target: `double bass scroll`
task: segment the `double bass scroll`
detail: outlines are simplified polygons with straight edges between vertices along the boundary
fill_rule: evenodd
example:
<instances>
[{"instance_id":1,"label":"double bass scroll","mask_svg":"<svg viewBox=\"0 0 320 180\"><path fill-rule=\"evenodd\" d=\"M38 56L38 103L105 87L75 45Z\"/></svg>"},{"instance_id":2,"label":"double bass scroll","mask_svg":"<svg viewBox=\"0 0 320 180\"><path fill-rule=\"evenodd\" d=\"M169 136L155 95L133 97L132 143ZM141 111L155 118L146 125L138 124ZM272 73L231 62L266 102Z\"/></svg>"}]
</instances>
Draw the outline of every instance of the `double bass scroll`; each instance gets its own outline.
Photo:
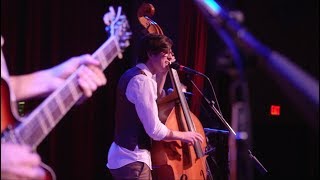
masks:
<instances>
[{"instance_id":1,"label":"double bass scroll","mask_svg":"<svg viewBox=\"0 0 320 180\"><path fill-rule=\"evenodd\" d=\"M149 3L143 3L139 8L139 9L137 13L138 19L141 25L146 29L147 33L162 34L163 34L163 32L159 25L149 17L151 17L154 15L155 11L155 9L153 5Z\"/></svg>"},{"instance_id":2,"label":"double bass scroll","mask_svg":"<svg viewBox=\"0 0 320 180\"><path fill-rule=\"evenodd\" d=\"M180 141L152 141L151 155L153 168L152 175L155 180L169 179L167 180L180 179L194 179L201 180L212 179L210 169L206 161L207 154L204 153L207 146L206 140L201 143L197 141L193 147ZM175 69L169 68L169 74L173 85L174 91L169 95L158 100L159 118L169 129L177 131L187 131L198 132L205 138L205 134L202 125L199 120L189 109L184 93L182 92L181 85L177 71ZM158 24L150 18L155 13L155 9L152 4L144 3L140 7L137 14L140 23L148 33L163 34L162 30Z\"/></svg>"}]
</instances>

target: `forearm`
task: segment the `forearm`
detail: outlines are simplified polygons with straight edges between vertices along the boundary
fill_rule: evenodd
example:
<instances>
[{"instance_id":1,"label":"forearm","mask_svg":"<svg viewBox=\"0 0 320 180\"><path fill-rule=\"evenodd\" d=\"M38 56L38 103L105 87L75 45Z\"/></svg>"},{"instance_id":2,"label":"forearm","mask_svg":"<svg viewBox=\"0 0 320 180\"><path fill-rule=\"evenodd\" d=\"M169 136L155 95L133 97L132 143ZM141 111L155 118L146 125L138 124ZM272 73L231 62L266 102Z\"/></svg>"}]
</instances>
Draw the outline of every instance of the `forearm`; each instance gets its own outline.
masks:
<instances>
[{"instance_id":1,"label":"forearm","mask_svg":"<svg viewBox=\"0 0 320 180\"><path fill-rule=\"evenodd\" d=\"M202 135L196 132L186 131L187 132L176 131L170 130L167 135L163 140L180 140L187 143L194 145L197 141L202 143L203 141L204 143L204 137L202 137Z\"/></svg>"},{"instance_id":2,"label":"forearm","mask_svg":"<svg viewBox=\"0 0 320 180\"><path fill-rule=\"evenodd\" d=\"M156 75L157 89L157 93L158 97L160 97L164 96L163 92L164 92L163 90L167 75L167 72L163 73L160 73Z\"/></svg>"},{"instance_id":3,"label":"forearm","mask_svg":"<svg viewBox=\"0 0 320 180\"><path fill-rule=\"evenodd\" d=\"M168 133L163 140L182 140L182 141L184 140L184 136L183 132L170 130L169 131Z\"/></svg>"},{"instance_id":4,"label":"forearm","mask_svg":"<svg viewBox=\"0 0 320 180\"><path fill-rule=\"evenodd\" d=\"M17 99L18 100L23 100L31 98L38 96L44 96L54 91L63 81L62 79L57 78L53 76L50 70L51 69L47 69L24 75L12 76L10 78L10 83Z\"/></svg>"}]
</instances>

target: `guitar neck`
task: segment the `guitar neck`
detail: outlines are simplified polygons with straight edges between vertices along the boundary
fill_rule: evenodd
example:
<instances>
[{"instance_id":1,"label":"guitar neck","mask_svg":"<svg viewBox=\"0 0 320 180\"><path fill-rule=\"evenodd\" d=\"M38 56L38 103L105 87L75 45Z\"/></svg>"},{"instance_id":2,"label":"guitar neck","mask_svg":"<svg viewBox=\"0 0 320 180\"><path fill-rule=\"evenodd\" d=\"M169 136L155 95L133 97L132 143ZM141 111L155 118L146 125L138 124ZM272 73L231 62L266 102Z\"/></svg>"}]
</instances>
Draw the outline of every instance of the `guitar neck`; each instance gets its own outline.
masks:
<instances>
[{"instance_id":1,"label":"guitar neck","mask_svg":"<svg viewBox=\"0 0 320 180\"><path fill-rule=\"evenodd\" d=\"M77 81L77 72L79 69L69 77L66 81L63 86L56 90L37 107L30 115L23 119L21 124L15 129L15 137L18 142L25 144L30 145L34 150L40 143L57 124L62 118L72 107L83 95L83 93ZM96 50L92 56L100 61L103 71L112 62L115 57L121 53L117 39L114 37L110 37L100 48Z\"/></svg>"}]
</instances>

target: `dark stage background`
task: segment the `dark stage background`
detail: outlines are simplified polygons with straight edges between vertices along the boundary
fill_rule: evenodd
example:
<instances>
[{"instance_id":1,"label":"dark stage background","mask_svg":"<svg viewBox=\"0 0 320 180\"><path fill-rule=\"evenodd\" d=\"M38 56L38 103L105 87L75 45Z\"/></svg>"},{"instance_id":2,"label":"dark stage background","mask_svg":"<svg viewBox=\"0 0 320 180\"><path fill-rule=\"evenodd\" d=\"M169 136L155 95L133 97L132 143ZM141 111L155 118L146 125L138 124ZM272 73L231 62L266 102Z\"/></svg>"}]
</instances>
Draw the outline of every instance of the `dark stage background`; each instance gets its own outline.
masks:
<instances>
[{"instance_id":1,"label":"dark stage background","mask_svg":"<svg viewBox=\"0 0 320 180\"><path fill-rule=\"evenodd\" d=\"M113 138L115 92L118 79L123 72L136 62L133 56L134 43L138 34L139 26L136 15L137 8L144 1L124 1L80 0L76 1L56 0L43 1L39 0L1 0L1 33L5 40L3 49L9 69L11 74L22 74L53 66L73 56L88 53L93 53L107 38L102 18L109 5L122 5L129 20L134 36L132 40L132 46L126 49L123 60L116 59L105 71L109 83L97 91L92 98L72 109L53 130L38 148L40 154L44 162L51 166L59 179L110 179L110 174L105 167L108 150ZM282 92L271 75L264 71L263 67L259 66L259 59L242 51L243 58L246 62L246 77L248 81L252 132L250 136L253 144L250 148L263 165L269 170L271 179L282 178L317 179L319 175L318 127L312 127L319 124L313 121L318 119L318 112L310 111L311 119L306 117L292 101L287 92ZM231 10L241 10L245 18L243 24L257 39L272 49L282 53L317 80L319 79L319 5L317 0L303 1L264 1L228 0L221 1L223 5ZM208 75L211 80L216 91L220 106L227 121L231 124L231 100L229 92L235 68L230 64L221 64L221 58L228 62L228 54L221 40L191 0L176 1L172 0L150 1L156 8L156 14L153 18L162 28L165 34L172 38L175 44L174 49L178 62L191 67ZM192 111L197 114L205 127L225 129L216 117L207 115L208 107L203 106L202 98L192 98L190 105ZM200 78L193 79L208 97L213 97L207 82ZM270 104L281 105L281 115L276 117L269 115ZM26 102L25 109L26 113L36 106L41 99ZM182 80L195 95L200 96L182 74ZM255 172L255 180L264 178ZM226 179L224 175L220 179Z\"/></svg>"}]
</instances>

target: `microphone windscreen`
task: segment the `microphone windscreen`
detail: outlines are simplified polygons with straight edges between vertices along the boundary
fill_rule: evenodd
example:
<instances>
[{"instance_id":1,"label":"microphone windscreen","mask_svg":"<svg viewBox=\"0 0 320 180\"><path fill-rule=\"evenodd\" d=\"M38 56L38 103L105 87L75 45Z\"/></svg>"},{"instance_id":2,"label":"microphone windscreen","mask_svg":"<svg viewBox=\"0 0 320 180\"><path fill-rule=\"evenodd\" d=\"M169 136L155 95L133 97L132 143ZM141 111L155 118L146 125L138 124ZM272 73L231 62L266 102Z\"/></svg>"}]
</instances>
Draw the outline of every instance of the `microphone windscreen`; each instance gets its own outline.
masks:
<instances>
[{"instance_id":1,"label":"microphone windscreen","mask_svg":"<svg viewBox=\"0 0 320 180\"><path fill-rule=\"evenodd\" d=\"M176 62L174 62L170 64L170 67L177 70L180 69L180 64Z\"/></svg>"}]
</instances>

